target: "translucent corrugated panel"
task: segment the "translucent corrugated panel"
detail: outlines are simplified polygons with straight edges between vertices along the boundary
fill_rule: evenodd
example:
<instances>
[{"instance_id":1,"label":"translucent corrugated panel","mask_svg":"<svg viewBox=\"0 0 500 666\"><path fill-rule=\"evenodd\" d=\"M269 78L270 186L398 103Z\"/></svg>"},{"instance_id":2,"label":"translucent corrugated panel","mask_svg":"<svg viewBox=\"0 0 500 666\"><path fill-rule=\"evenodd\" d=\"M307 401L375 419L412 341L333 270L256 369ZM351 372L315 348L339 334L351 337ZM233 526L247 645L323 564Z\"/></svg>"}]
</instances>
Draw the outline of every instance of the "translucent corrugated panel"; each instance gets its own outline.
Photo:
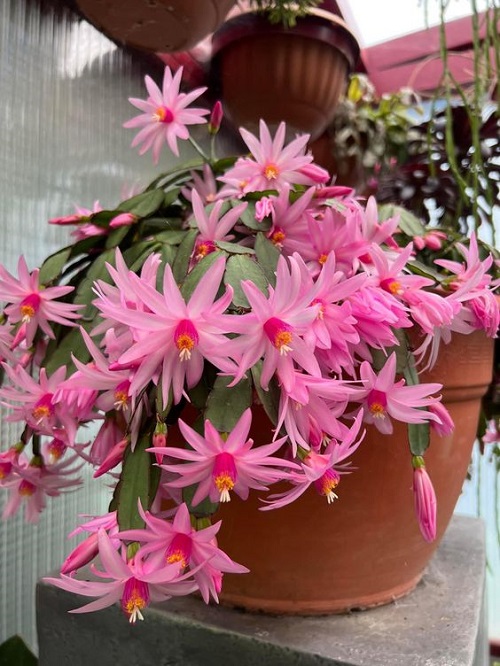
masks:
<instances>
[{"instance_id":1,"label":"translucent corrugated panel","mask_svg":"<svg viewBox=\"0 0 500 666\"><path fill-rule=\"evenodd\" d=\"M48 218L73 212L73 204L90 207L97 198L104 207L117 204L124 189L150 181L155 171L150 156L140 157L129 147L133 132L120 128L123 122L134 115L134 108L126 101L129 96L143 97L143 71L138 63L70 11L47 2L23 0L0 0L0 261L14 271L19 253L24 254L31 269L47 255L68 242L69 230L46 224ZM109 500L108 492L98 492L93 481L76 493L49 500L47 509L38 526L26 525L20 515L0 525L0 642L12 634L19 633L32 645L36 644L34 598L37 577L57 567L75 542L67 542L66 535L75 525L75 517L80 513L96 514L106 511ZM19 426L6 422L3 412L0 430L0 449L4 450L19 437ZM4 505L7 493L3 489L0 493L0 511Z\"/></svg>"}]
</instances>

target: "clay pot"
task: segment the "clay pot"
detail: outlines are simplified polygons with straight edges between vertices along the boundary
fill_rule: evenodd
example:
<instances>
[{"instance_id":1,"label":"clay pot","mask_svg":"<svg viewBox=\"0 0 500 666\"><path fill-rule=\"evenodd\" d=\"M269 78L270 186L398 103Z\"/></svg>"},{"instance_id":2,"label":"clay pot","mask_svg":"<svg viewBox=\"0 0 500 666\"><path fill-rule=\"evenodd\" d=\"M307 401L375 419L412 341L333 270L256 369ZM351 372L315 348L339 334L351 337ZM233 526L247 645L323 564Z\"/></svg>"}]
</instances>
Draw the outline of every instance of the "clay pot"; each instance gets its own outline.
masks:
<instances>
[{"instance_id":1,"label":"clay pot","mask_svg":"<svg viewBox=\"0 0 500 666\"><path fill-rule=\"evenodd\" d=\"M220 88L225 110L232 123L256 131L260 117L273 127L284 119L291 134L297 131L319 136L331 121L339 98L345 87L348 74L353 68L359 55L359 47L355 38L340 17L316 9L311 15L299 20L293 29L286 29L280 24L272 24L264 17L250 13L239 16L223 24L213 37L213 77Z\"/></svg>"},{"instance_id":2,"label":"clay pot","mask_svg":"<svg viewBox=\"0 0 500 666\"><path fill-rule=\"evenodd\" d=\"M481 399L491 381L493 342L480 331L468 336L457 335L450 345L443 346L436 367L421 379L444 383L443 398L456 424L454 435L440 438L433 435L425 460L436 491L438 506L438 534L435 543L426 543L420 533L414 512L412 486L412 469L405 424L396 424L393 436L382 436L374 429L369 429L366 438L353 457L354 473L343 476L337 489L339 497L331 506L312 489L291 505L271 512L258 511L261 503L255 493L244 503L235 496L230 503L222 505L216 517L223 520L218 543L233 559L251 568L247 575L225 575L221 603L251 610L283 614L314 614L335 613L385 604L410 592L418 583L450 520L467 472L476 431ZM258 417L252 436L258 442L267 443L271 437L271 427Z\"/></svg>"},{"instance_id":3,"label":"clay pot","mask_svg":"<svg viewBox=\"0 0 500 666\"><path fill-rule=\"evenodd\" d=\"M90 22L105 34L115 41L144 50L160 52L182 51L190 48L216 29L224 19L230 8L235 4L235 0L77 0L77 5Z\"/></svg>"}]
</instances>

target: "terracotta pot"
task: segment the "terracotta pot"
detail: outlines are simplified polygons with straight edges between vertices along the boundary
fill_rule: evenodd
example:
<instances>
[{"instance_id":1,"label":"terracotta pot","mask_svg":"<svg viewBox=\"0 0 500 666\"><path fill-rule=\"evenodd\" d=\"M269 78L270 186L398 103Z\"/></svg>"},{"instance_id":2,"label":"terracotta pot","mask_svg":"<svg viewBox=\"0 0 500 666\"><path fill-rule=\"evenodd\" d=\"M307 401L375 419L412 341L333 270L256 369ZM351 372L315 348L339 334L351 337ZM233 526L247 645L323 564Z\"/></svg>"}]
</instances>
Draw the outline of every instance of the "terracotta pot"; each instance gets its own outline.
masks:
<instances>
[{"instance_id":1,"label":"terracotta pot","mask_svg":"<svg viewBox=\"0 0 500 666\"><path fill-rule=\"evenodd\" d=\"M236 498L222 506L217 516L224 521L219 534L219 545L233 558L249 567L251 572L245 575L225 575L221 603L256 611L291 614L324 614L371 607L387 603L408 593L417 585L450 520L467 472L478 420L481 399L491 381L493 344L481 331L469 336L456 336L450 345L443 347L436 367L422 379L444 383L443 398L456 424L454 435L442 438L433 437L425 457L427 468L435 487L438 504L438 536L434 543L426 543L421 536L414 513L412 486L412 470L405 425L396 423L393 437L382 436L372 428L353 458L354 473L343 476L338 488L339 499L330 505L312 489L292 505L270 512L257 511L261 503L255 494L245 503ZM270 440L270 425L258 418L252 435L256 441L264 443Z\"/></svg>"},{"instance_id":2,"label":"terracotta pot","mask_svg":"<svg viewBox=\"0 0 500 666\"><path fill-rule=\"evenodd\" d=\"M78 7L91 23L115 41L148 51L167 52L187 50L216 29L224 19L230 8L235 4L235 0L77 0Z\"/></svg>"},{"instance_id":3,"label":"terracotta pot","mask_svg":"<svg viewBox=\"0 0 500 666\"><path fill-rule=\"evenodd\" d=\"M254 132L261 117L272 126L285 119L290 133L307 132L314 136L321 134L330 122L340 95L345 88L347 77L357 61L360 47L340 17L318 10L312 14L298 21L294 29L286 29L280 24L270 24L266 18L253 14L244 14L224 23L213 37L213 75L221 90L221 96L228 116L236 126L244 126Z\"/></svg>"}]
</instances>

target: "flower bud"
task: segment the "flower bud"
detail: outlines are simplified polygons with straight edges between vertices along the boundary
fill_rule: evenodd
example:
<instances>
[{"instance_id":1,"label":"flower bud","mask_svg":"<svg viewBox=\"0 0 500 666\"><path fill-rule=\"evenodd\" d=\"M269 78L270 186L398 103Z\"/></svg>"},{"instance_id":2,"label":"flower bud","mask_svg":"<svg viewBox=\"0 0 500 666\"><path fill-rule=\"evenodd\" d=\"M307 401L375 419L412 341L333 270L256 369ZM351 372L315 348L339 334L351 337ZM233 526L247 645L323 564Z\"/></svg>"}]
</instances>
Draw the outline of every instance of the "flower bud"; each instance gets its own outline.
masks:
<instances>
[{"instance_id":1,"label":"flower bud","mask_svg":"<svg viewBox=\"0 0 500 666\"><path fill-rule=\"evenodd\" d=\"M437 505L435 492L429 476L425 468L425 464L423 458L419 456L414 456L412 462L414 469L413 482L414 504L417 517L422 535L427 542L432 542L436 537L436 513Z\"/></svg>"},{"instance_id":2,"label":"flower bud","mask_svg":"<svg viewBox=\"0 0 500 666\"><path fill-rule=\"evenodd\" d=\"M213 107L208 125L208 129L209 133L213 135L217 134L220 128L223 117L223 111L221 101L217 100Z\"/></svg>"},{"instance_id":3,"label":"flower bud","mask_svg":"<svg viewBox=\"0 0 500 666\"><path fill-rule=\"evenodd\" d=\"M112 218L109 224L110 228L117 228L123 226L130 226L136 223L139 218L131 213L122 213Z\"/></svg>"}]
</instances>

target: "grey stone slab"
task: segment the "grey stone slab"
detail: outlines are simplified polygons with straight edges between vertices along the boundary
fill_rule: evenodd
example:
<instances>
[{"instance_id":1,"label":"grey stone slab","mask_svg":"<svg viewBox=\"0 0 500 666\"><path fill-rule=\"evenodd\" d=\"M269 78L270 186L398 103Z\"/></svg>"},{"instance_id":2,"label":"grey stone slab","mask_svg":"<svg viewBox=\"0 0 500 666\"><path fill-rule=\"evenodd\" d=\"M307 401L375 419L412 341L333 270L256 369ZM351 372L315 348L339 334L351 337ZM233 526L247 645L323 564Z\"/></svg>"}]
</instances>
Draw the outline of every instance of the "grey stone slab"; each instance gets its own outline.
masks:
<instances>
[{"instance_id":1,"label":"grey stone slab","mask_svg":"<svg viewBox=\"0 0 500 666\"><path fill-rule=\"evenodd\" d=\"M455 517L439 549L417 589L407 597L385 607L346 615L323 617L276 617L247 613L216 606L206 606L196 598L179 598L150 609L144 622L129 626L118 606L85 616L68 614L78 603L74 596L42 583L38 585L37 610L41 666L68 664L72 666L114 666L122 663L130 666L311 666L485 666L487 662L484 608L485 558L484 530L481 521L471 518Z\"/></svg>"}]
</instances>

